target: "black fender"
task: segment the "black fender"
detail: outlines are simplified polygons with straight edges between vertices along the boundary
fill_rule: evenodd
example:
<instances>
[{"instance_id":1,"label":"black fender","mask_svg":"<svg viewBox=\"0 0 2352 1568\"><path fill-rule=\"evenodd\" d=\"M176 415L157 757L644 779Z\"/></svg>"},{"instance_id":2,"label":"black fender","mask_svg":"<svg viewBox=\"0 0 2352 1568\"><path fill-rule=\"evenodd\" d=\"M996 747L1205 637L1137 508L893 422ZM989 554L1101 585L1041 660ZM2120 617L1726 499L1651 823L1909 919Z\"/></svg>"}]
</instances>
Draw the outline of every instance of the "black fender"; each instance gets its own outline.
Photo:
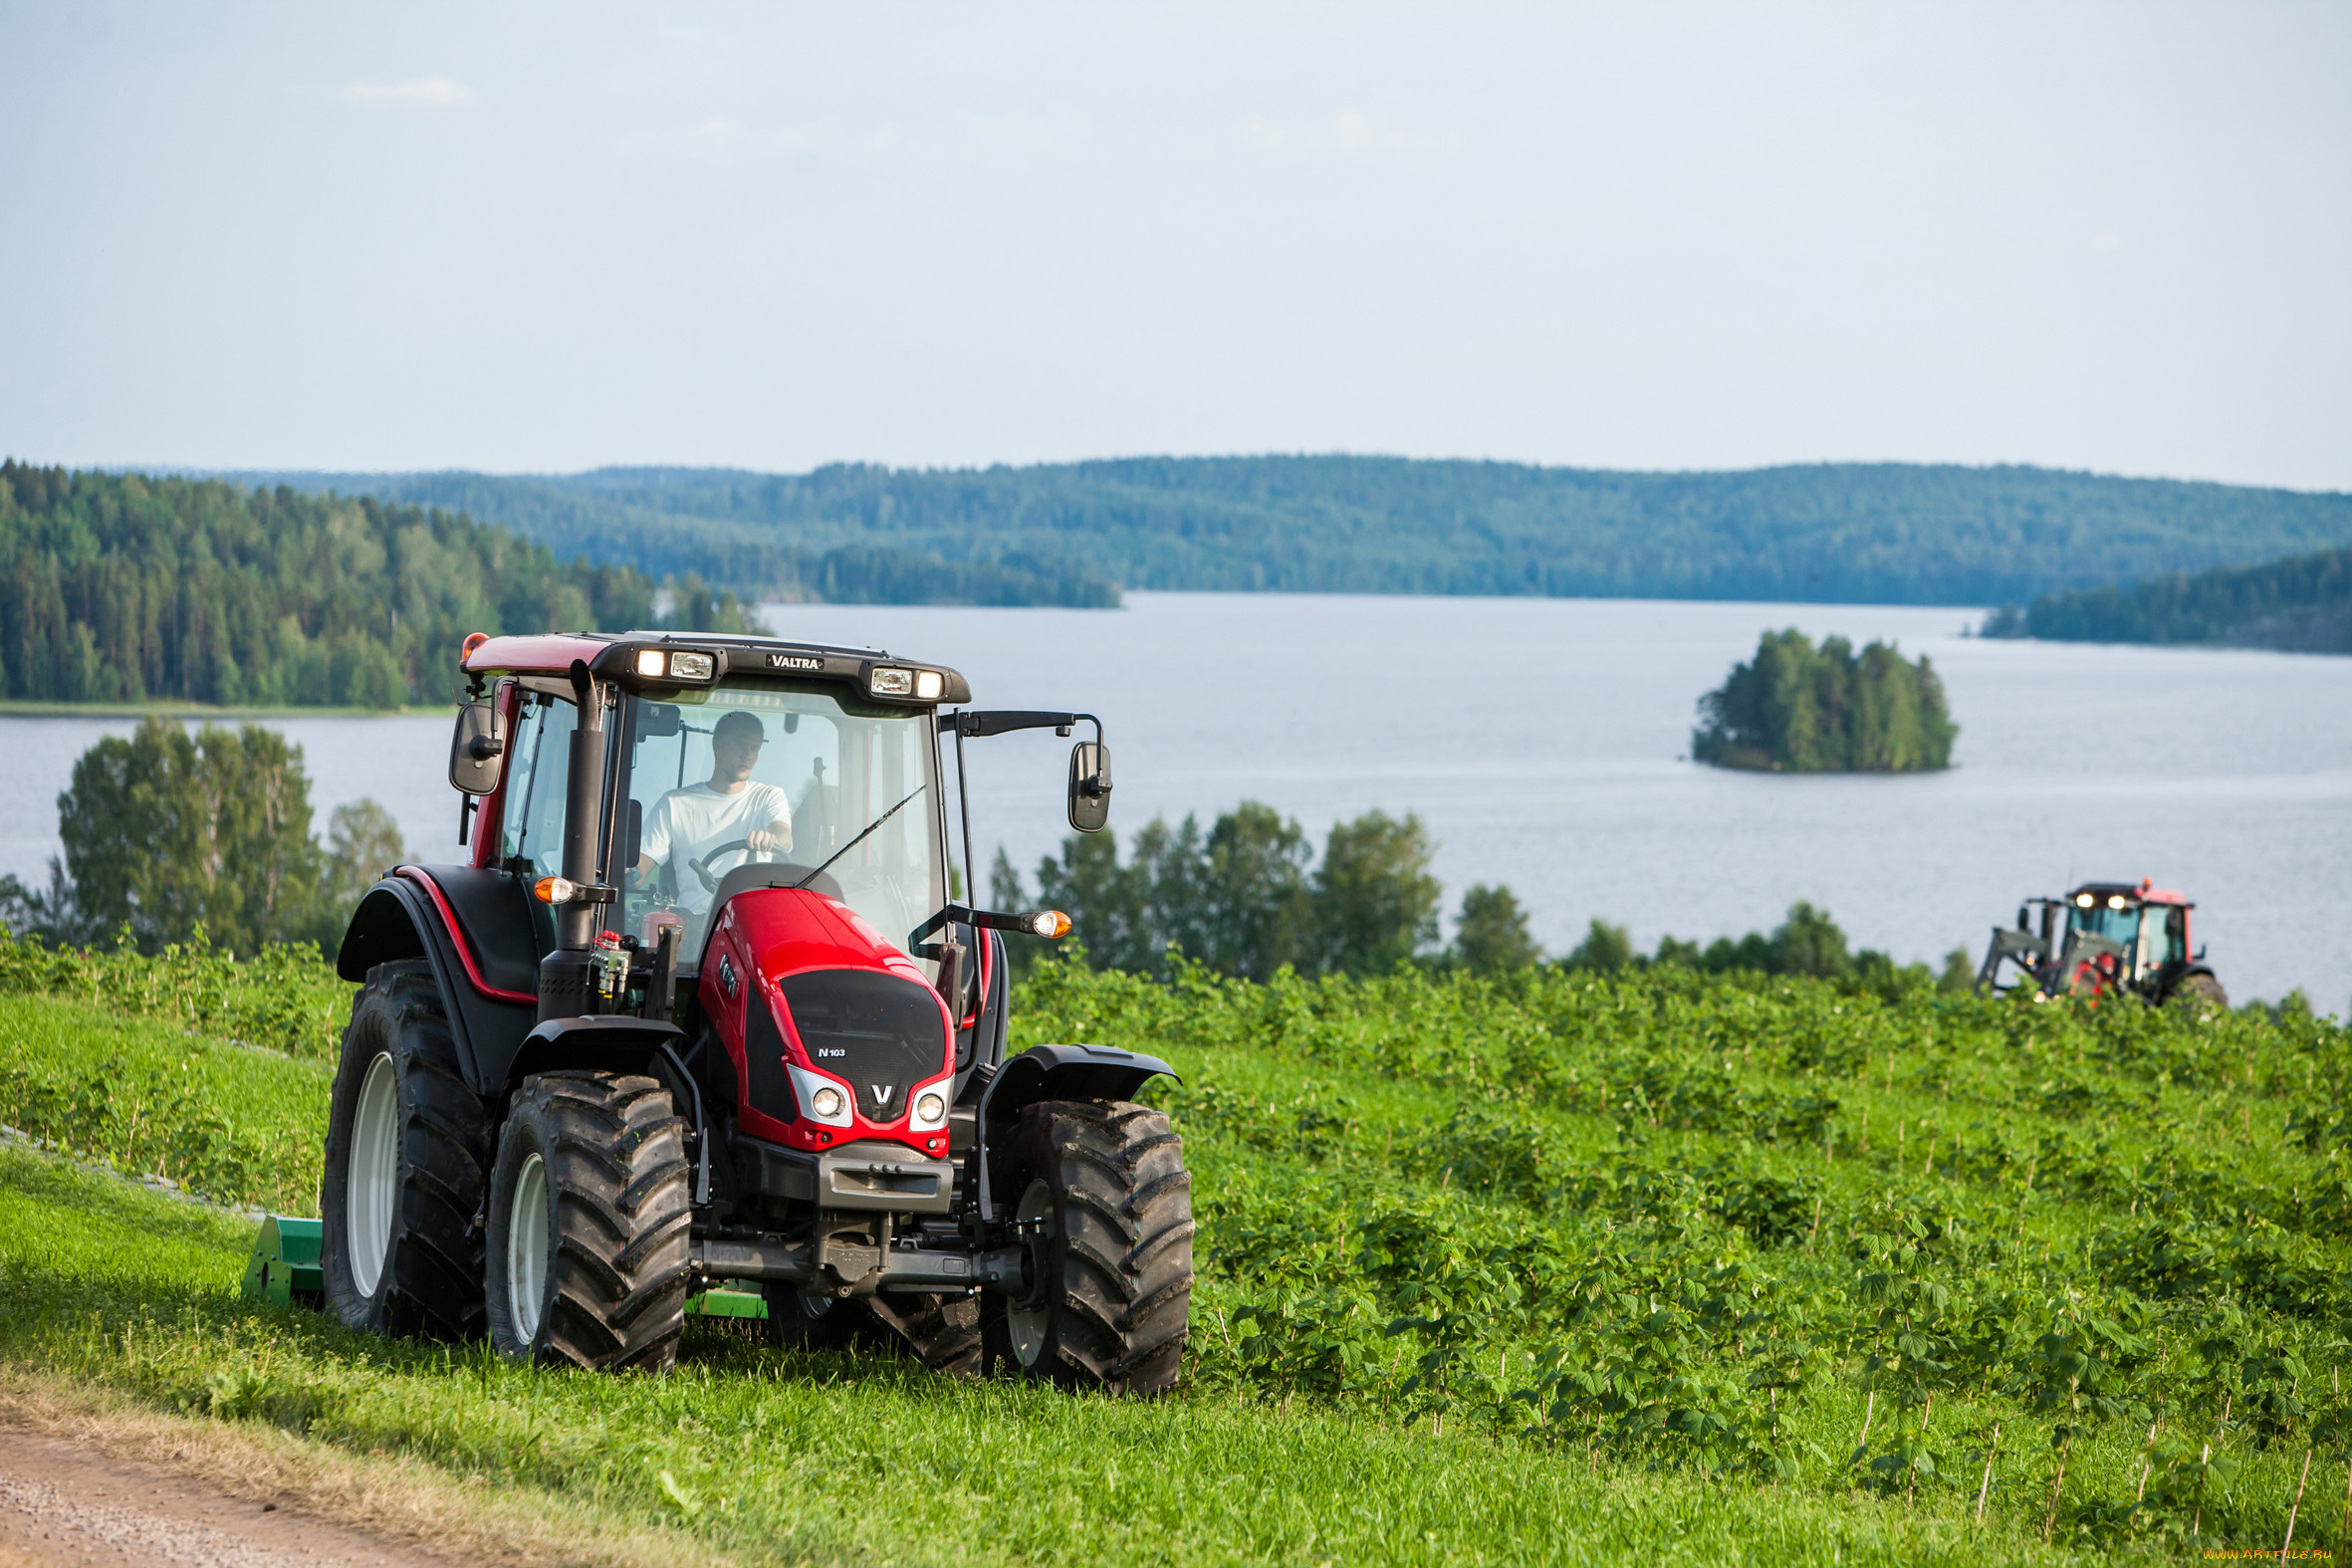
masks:
<instances>
[{"instance_id":1,"label":"black fender","mask_svg":"<svg viewBox=\"0 0 2352 1568\"><path fill-rule=\"evenodd\" d=\"M1047 1044L1033 1047L1008 1061L991 1078L979 1107L979 1140L972 1160L978 1174L978 1207L982 1218L996 1218L991 1187L989 1149L1009 1136L1024 1107L1045 1100L1126 1100L1155 1076L1179 1077L1167 1063L1155 1057L1108 1046L1088 1044Z\"/></svg>"},{"instance_id":2,"label":"black fender","mask_svg":"<svg viewBox=\"0 0 2352 1568\"><path fill-rule=\"evenodd\" d=\"M648 1075L662 1081L691 1127L689 1154L694 1163L693 1203L709 1203L711 1145L708 1112L700 1085L684 1059L685 1032L675 1023L621 1014L549 1019L535 1025L514 1052L495 1108L503 1120L505 1107L526 1078L536 1073L564 1068Z\"/></svg>"},{"instance_id":3,"label":"black fender","mask_svg":"<svg viewBox=\"0 0 2352 1568\"><path fill-rule=\"evenodd\" d=\"M356 906L337 955L337 971L342 980L360 985L377 964L422 958L431 966L468 1087L487 1100L503 1096L509 1063L537 1017L536 986L529 993L513 984L521 972L514 960L514 935L499 932L485 897L499 890L474 881L506 875L467 867L424 868L402 865L371 887ZM458 918L459 906L477 914L474 926L487 941L481 957ZM454 900L441 885L445 881L462 883ZM519 934L523 944L532 941L527 923Z\"/></svg>"},{"instance_id":4,"label":"black fender","mask_svg":"<svg viewBox=\"0 0 2352 1568\"><path fill-rule=\"evenodd\" d=\"M502 1101L518 1090L526 1077L542 1071L569 1069L645 1074L667 1078L685 1073L680 1053L685 1043L684 1031L674 1023L620 1014L551 1019L534 1025L514 1052L498 1094ZM689 1076L683 1088L700 1104ZM699 1125L699 1110L688 1111Z\"/></svg>"}]
</instances>

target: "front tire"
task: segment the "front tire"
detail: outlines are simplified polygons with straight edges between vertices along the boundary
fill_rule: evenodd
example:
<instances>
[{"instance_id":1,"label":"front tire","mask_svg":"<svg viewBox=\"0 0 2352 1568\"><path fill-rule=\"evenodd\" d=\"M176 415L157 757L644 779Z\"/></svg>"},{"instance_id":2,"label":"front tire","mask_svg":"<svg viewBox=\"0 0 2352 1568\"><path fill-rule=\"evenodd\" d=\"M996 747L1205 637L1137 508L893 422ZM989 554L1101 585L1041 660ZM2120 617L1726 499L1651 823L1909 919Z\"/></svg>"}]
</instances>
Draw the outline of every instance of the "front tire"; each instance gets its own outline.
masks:
<instances>
[{"instance_id":1,"label":"front tire","mask_svg":"<svg viewBox=\"0 0 2352 1568\"><path fill-rule=\"evenodd\" d=\"M487 1233L487 1311L491 1341L500 1354L517 1361L604 1370L668 1371L673 1365L683 1325L689 1255L690 1187L684 1125L662 1083L648 1076L563 1070L528 1077L512 1103L492 1173Z\"/></svg>"},{"instance_id":2,"label":"front tire","mask_svg":"<svg viewBox=\"0 0 2352 1568\"><path fill-rule=\"evenodd\" d=\"M484 1105L463 1080L442 1000L426 962L408 961L376 966L355 998L332 1092L322 1187L322 1266L327 1307L348 1326L376 1332L467 1339L483 1332L482 1237L475 1224L482 1208L491 1148L491 1125Z\"/></svg>"},{"instance_id":3,"label":"front tire","mask_svg":"<svg viewBox=\"0 0 2352 1568\"><path fill-rule=\"evenodd\" d=\"M1008 1305L1000 1325L1005 1349L1024 1373L1071 1388L1098 1387L1115 1394L1154 1396L1173 1385L1180 1372L1193 1278L1190 1179L1182 1161L1181 1144L1162 1112L1126 1102L1047 1101L1025 1107L1008 1151L1003 1192L1016 1196L1016 1219L1044 1226L1036 1293Z\"/></svg>"}]
</instances>

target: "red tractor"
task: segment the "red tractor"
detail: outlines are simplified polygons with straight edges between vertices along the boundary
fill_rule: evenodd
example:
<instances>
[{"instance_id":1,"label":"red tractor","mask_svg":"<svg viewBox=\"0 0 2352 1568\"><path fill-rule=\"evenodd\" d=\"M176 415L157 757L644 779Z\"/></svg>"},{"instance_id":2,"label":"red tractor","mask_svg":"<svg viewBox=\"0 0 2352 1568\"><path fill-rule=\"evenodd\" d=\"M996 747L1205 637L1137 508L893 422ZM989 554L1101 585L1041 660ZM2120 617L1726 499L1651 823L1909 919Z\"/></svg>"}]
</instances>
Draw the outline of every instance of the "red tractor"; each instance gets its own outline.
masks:
<instances>
[{"instance_id":1,"label":"red tractor","mask_svg":"<svg viewBox=\"0 0 2352 1568\"><path fill-rule=\"evenodd\" d=\"M965 744L1012 731L1093 726L1069 757L1067 818L1079 832L1105 826L1112 780L1099 722L1088 714L976 711L957 671L885 654L764 638L637 633L471 637L460 660L469 685L450 754L466 864L395 867L359 903L339 951L339 974L359 986L334 1085L324 1173L319 1267L326 1305L353 1327L489 1340L518 1361L663 1370L673 1363L689 1303L711 1292L763 1306L772 1338L803 1347L893 1331L934 1368L970 1373L997 1363L1068 1386L1149 1395L1178 1377L1192 1285L1190 1179L1165 1115L1133 1100L1164 1062L1096 1044L1041 1045L1007 1059L1007 935L1059 937L1063 915L981 911L949 896L952 824L973 885ZM956 796L949 810L943 737L952 741Z\"/></svg>"},{"instance_id":2,"label":"red tractor","mask_svg":"<svg viewBox=\"0 0 2352 1568\"><path fill-rule=\"evenodd\" d=\"M2228 1007L2227 992L2191 942L2190 917L2194 904L2184 893L2156 888L2147 878L2136 884L2084 883L2059 899L2035 898L2019 906L2014 930L1997 927L1976 983L1980 993L2007 993L2024 984L2041 997L2065 995L2094 998L2127 993L2153 1005L2177 1001ZM2007 985L2001 984L2004 963L2017 972Z\"/></svg>"}]
</instances>

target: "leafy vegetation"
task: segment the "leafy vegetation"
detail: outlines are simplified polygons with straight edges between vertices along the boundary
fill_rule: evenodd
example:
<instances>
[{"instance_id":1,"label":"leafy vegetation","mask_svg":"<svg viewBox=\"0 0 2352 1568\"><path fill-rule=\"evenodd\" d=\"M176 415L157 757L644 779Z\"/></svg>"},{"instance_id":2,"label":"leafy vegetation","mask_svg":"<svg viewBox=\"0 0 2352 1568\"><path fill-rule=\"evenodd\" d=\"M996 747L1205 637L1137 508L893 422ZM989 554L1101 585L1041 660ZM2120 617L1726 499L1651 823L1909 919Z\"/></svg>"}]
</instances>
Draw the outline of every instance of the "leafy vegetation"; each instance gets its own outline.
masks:
<instances>
[{"instance_id":1,"label":"leafy vegetation","mask_svg":"<svg viewBox=\"0 0 2352 1568\"><path fill-rule=\"evenodd\" d=\"M386 707L447 700L454 690L456 651L467 633L561 628L617 629L650 624L653 582L629 568L559 560L546 547L448 513L195 480L40 468L0 462L0 696L84 703L181 700L223 705Z\"/></svg>"},{"instance_id":2,"label":"leafy vegetation","mask_svg":"<svg viewBox=\"0 0 2352 1568\"><path fill-rule=\"evenodd\" d=\"M1939 974L1922 964L1899 965L1879 950L1850 951L1847 937L1828 913L1801 899L1791 905L1782 924L1769 934L1753 931L1738 939L1722 936L1705 945L1664 935L1654 955L1638 954L1625 928L1594 919L1582 941L1560 962L1565 969L1600 973L1675 966L1716 975L1787 976L1831 981L1893 1001L1931 989L1950 994L1968 993L1974 987L1975 967L1965 947L1950 952Z\"/></svg>"},{"instance_id":3,"label":"leafy vegetation","mask_svg":"<svg viewBox=\"0 0 2352 1568\"><path fill-rule=\"evenodd\" d=\"M1947 768L1958 728L1950 719L1941 682L1926 656L1907 664L1894 646L1872 641L1857 655L1846 638L1831 636L1816 648L1802 632L1764 632L1754 660L1737 664L1723 687L1700 699L1701 726L1693 734L1693 758L1719 767L1797 772L1904 772Z\"/></svg>"},{"instance_id":4,"label":"leafy vegetation","mask_svg":"<svg viewBox=\"0 0 2352 1568\"><path fill-rule=\"evenodd\" d=\"M288 1213L314 1213L323 1159L320 1115L331 1085L333 1059L301 1058L185 1033L160 1017L120 1018L76 1002L15 996L0 1010L0 1117L25 1137L131 1174L185 1188L222 1202Z\"/></svg>"},{"instance_id":5,"label":"leafy vegetation","mask_svg":"<svg viewBox=\"0 0 2352 1568\"><path fill-rule=\"evenodd\" d=\"M836 465L800 475L624 467L578 475L499 478L474 474L271 474L254 479L465 510L571 554L670 570L690 565L715 581L809 595L811 559L854 546L1003 570L1019 560L1137 588L1734 598L1791 601L1991 604L2114 580L2352 545L2352 496L2118 478L2031 468L1825 464L1724 473L1631 473L1493 463L1329 455L1220 458L1144 458L976 470L908 470Z\"/></svg>"},{"instance_id":6,"label":"leafy vegetation","mask_svg":"<svg viewBox=\"0 0 2352 1568\"><path fill-rule=\"evenodd\" d=\"M15 876L0 877L0 922L71 945L117 935L146 951L188 941L249 952L268 943L307 940L333 945L360 892L405 855L398 828L383 807L366 798L336 808L324 847L312 837L309 786L301 750L273 731L250 725L234 731L207 724L193 736L177 722L150 715L129 739L105 737L77 762L69 789L58 797L64 862L53 859L48 891L29 892Z\"/></svg>"},{"instance_id":7,"label":"leafy vegetation","mask_svg":"<svg viewBox=\"0 0 2352 1568\"><path fill-rule=\"evenodd\" d=\"M2083 641L2223 644L2310 652L2352 653L2352 549L2340 549L2249 567L2213 569L2194 574L2178 571L2123 588L2112 585L2040 595L2027 608L2005 605L1985 623L1983 635Z\"/></svg>"},{"instance_id":8,"label":"leafy vegetation","mask_svg":"<svg viewBox=\"0 0 2352 1568\"><path fill-rule=\"evenodd\" d=\"M1677 965L1228 980L1186 963L1159 981L1050 961L1023 983L1014 1042L1084 1038L1168 1054L1184 1081L1160 1086L1194 1172L1201 1268L1189 1378L1166 1403L1139 1407L934 1379L886 1352L788 1355L699 1328L675 1380L517 1371L465 1347L378 1343L232 1295L245 1229L0 1150L0 1355L202 1419L273 1424L328 1444L560 1496L599 1526L657 1527L744 1562L862 1556L999 1560L1654 1560L1664 1542L1709 1560L2022 1561L2278 1549L2296 1507L2295 1546L2342 1551L2350 1422L2339 1375L2352 1329L2352 1209L2340 1149L2352 1087L2352 1031L2304 1013L2020 1003ZM167 1080L175 1052L199 1057L211 1109L263 1130L320 1067L110 1026L90 1003L8 1002L0 1069L71 1084L123 1057L126 1081ZM56 1139L92 1158L121 1138L119 1117ZM922 1494L919 1520L884 1500Z\"/></svg>"},{"instance_id":9,"label":"leafy vegetation","mask_svg":"<svg viewBox=\"0 0 2352 1568\"><path fill-rule=\"evenodd\" d=\"M126 941L112 947L52 947L37 937L0 934L0 997L66 1000L116 1015L154 1019L190 1034L234 1042L304 1059L332 1060L339 1047L352 993L311 945L267 945L240 960L202 940L165 946L158 954L143 954Z\"/></svg>"}]
</instances>

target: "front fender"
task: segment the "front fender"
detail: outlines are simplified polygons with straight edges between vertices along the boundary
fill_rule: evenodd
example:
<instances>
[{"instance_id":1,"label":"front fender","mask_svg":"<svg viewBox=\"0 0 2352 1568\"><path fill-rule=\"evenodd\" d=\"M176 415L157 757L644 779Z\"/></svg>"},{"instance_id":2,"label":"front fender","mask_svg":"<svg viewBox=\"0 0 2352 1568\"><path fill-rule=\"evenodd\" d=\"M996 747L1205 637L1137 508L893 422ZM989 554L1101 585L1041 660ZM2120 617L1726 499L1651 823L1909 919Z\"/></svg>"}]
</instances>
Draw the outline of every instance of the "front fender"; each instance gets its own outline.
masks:
<instances>
[{"instance_id":1,"label":"front fender","mask_svg":"<svg viewBox=\"0 0 2352 1568\"><path fill-rule=\"evenodd\" d=\"M552 1019L536 1024L515 1051L502 1086L502 1098L510 1097L526 1077L539 1072L568 1068L620 1073L646 1073L667 1078L675 1074L660 1071L660 1062L666 1051L672 1059L685 1042L684 1031L673 1023L622 1014ZM697 1106L692 1118L698 1127L702 1118Z\"/></svg>"},{"instance_id":2,"label":"front fender","mask_svg":"<svg viewBox=\"0 0 2352 1568\"><path fill-rule=\"evenodd\" d=\"M981 1215L994 1219L994 1202L990 1186L988 1148L1009 1134L1025 1106L1047 1100L1127 1100L1153 1077L1178 1077L1169 1065L1158 1058L1109 1046L1089 1044L1047 1044L1031 1048L1005 1063L992 1078L982 1098L978 1120L980 1136L973 1162L978 1174L978 1202Z\"/></svg>"},{"instance_id":3,"label":"front fender","mask_svg":"<svg viewBox=\"0 0 2352 1568\"><path fill-rule=\"evenodd\" d=\"M536 997L489 988L470 949L463 945L454 918L428 877L411 867L402 867L376 884L361 898L337 954L337 972L345 981L363 984L370 970L383 963L424 959L431 969L468 1088L485 1099L503 1092L507 1064L536 1019Z\"/></svg>"}]
</instances>

